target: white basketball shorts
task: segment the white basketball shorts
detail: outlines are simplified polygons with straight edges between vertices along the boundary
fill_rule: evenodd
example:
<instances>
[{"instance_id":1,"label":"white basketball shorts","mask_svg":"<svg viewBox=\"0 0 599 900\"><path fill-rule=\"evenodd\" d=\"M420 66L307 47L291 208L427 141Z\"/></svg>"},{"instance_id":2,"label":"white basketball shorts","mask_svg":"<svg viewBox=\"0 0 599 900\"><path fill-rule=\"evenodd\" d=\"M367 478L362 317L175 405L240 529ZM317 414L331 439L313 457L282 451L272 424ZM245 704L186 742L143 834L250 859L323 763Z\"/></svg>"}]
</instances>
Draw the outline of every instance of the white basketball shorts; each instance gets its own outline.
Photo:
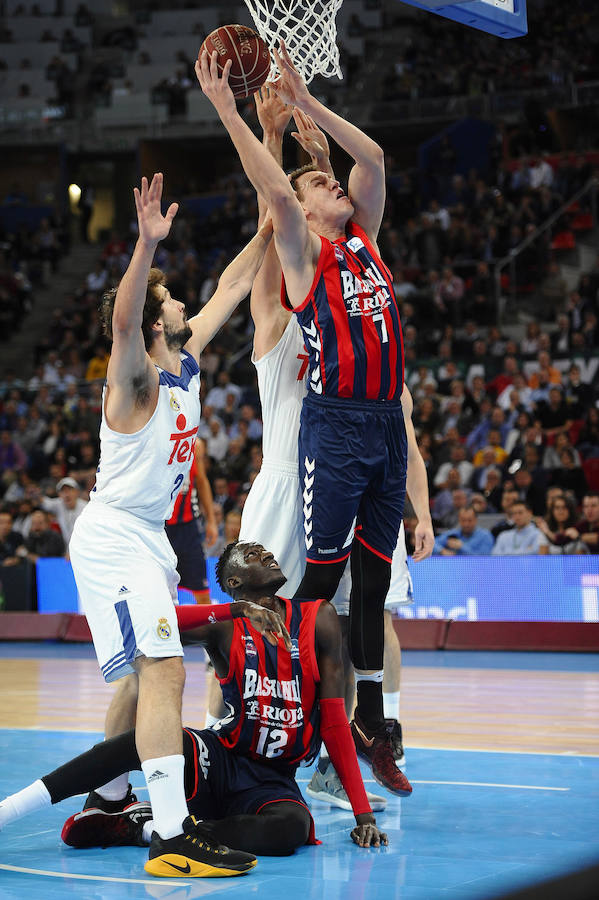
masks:
<instances>
[{"instance_id":1,"label":"white basketball shorts","mask_svg":"<svg viewBox=\"0 0 599 900\"><path fill-rule=\"evenodd\" d=\"M292 598L304 574L306 553L304 540L302 502L297 464L264 461L261 470L252 485L243 508L240 535L240 541L260 543L273 554L287 579L281 590L283 596Z\"/></svg>"},{"instance_id":2,"label":"white basketball shorts","mask_svg":"<svg viewBox=\"0 0 599 900\"><path fill-rule=\"evenodd\" d=\"M106 681L110 682L132 672L134 659L141 655L151 658L183 656L174 606L177 600L178 574L176 570L176 558L163 528L154 528L132 514L91 501L76 521L69 547L69 553L82 606L90 627L99 664Z\"/></svg>"},{"instance_id":3,"label":"white basketball shorts","mask_svg":"<svg viewBox=\"0 0 599 900\"><path fill-rule=\"evenodd\" d=\"M402 521L396 546L392 557L390 586L385 603L385 609L393 613L400 606L413 604L413 586L411 576L408 568L404 526ZM350 566L349 561L342 577L337 591L332 601L339 616L349 616L351 584Z\"/></svg>"}]
</instances>

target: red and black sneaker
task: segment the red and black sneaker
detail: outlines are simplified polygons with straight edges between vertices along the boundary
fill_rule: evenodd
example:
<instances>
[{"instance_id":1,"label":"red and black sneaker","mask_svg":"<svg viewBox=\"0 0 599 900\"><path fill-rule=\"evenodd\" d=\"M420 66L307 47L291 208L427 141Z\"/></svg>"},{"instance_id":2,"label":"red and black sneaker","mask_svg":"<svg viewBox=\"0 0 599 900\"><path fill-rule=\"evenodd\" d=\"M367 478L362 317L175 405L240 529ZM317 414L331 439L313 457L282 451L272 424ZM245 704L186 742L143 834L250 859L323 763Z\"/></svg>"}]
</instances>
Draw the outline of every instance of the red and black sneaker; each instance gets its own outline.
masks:
<instances>
[{"instance_id":1,"label":"red and black sneaker","mask_svg":"<svg viewBox=\"0 0 599 900\"><path fill-rule=\"evenodd\" d=\"M385 726L390 738L393 756L398 766L405 767L405 757L403 744L402 727L398 720L391 718L385 718Z\"/></svg>"},{"instance_id":2,"label":"red and black sneaker","mask_svg":"<svg viewBox=\"0 0 599 900\"><path fill-rule=\"evenodd\" d=\"M114 801L106 799L95 791L91 791L86 799L83 808L84 811L91 808L99 810L106 813L111 813L120 812L124 810L132 804L137 802L137 796L133 794L131 784L128 784L127 792L124 798Z\"/></svg>"},{"instance_id":3,"label":"red and black sneaker","mask_svg":"<svg viewBox=\"0 0 599 900\"><path fill-rule=\"evenodd\" d=\"M369 732L362 723L356 713L351 724L351 730L358 756L365 760L370 767L376 782L391 792L400 796L409 796L412 792L412 787L408 780L398 767L394 758L393 748L390 734L384 725L380 731Z\"/></svg>"},{"instance_id":4,"label":"red and black sneaker","mask_svg":"<svg viewBox=\"0 0 599 900\"><path fill-rule=\"evenodd\" d=\"M143 836L144 825L153 818L150 802L134 802L123 810L116 812L105 812L97 808L90 807L71 816L64 824L61 835L62 839L67 845L80 849L93 847L128 846L147 846L148 842Z\"/></svg>"}]
</instances>

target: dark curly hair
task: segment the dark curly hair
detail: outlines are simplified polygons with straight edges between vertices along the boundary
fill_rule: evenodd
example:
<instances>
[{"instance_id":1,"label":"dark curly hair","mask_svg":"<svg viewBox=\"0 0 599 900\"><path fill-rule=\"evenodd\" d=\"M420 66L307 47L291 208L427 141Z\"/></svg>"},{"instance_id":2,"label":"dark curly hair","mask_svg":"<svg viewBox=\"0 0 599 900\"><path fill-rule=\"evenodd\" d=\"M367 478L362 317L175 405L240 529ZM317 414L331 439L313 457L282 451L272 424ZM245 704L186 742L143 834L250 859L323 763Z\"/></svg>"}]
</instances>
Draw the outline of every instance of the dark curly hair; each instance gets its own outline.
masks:
<instances>
[{"instance_id":1,"label":"dark curly hair","mask_svg":"<svg viewBox=\"0 0 599 900\"><path fill-rule=\"evenodd\" d=\"M223 591L230 596L232 596L231 592L226 583L226 569L233 551L240 541L234 541L227 545L221 554L216 565L215 574L217 582Z\"/></svg>"},{"instance_id":2,"label":"dark curly hair","mask_svg":"<svg viewBox=\"0 0 599 900\"><path fill-rule=\"evenodd\" d=\"M142 331L146 350L149 351L152 345L153 337L152 327L160 317L162 308L163 297L157 287L166 285L166 274L157 268L151 268L148 277L148 281L142 321ZM100 307L100 317L104 334L112 341L113 337L112 328L112 319L118 287L109 290L102 296Z\"/></svg>"}]
</instances>

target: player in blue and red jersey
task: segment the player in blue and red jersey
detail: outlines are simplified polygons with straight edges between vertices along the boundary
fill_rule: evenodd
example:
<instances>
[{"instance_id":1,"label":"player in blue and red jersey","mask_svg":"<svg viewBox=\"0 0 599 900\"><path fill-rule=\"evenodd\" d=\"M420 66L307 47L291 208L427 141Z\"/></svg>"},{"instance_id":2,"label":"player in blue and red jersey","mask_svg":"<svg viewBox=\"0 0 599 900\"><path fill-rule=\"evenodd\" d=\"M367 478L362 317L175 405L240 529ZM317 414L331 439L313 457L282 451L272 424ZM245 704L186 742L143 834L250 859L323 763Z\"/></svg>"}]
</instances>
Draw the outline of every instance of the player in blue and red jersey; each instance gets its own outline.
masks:
<instances>
[{"instance_id":1,"label":"player in blue and red jersey","mask_svg":"<svg viewBox=\"0 0 599 900\"><path fill-rule=\"evenodd\" d=\"M203 441L196 439L194 447L194 455L189 473L183 480L180 491L176 498L171 517L165 523L166 534L177 556L177 571L180 576L180 586L193 592L196 603L210 603L210 598L204 553L199 526L200 506L204 515L206 540L209 546L216 541L218 534L213 505L211 488L205 470Z\"/></svg>"},{"instance_id":2,"label":"player in blue and red jersey","mask_svg":"<svg viewBox=\"0 0 599 900\"><path fill-rule=\"evenodd\" d=\"M397 768L384 721L382 693L384 633L383 609L390 582L391 561L402 519L406 483L407 441L401 404L403 384L403 345L399 311L390 273L381 258L376 242L385 206L384 151L364 133L312 97L282 43L274 53L280 75L272 85L281 100L308 115L354 159L346 195L333 175L309 165L287 178L238 113L228 82L229 62L219 76L216 53L203 53L195 69L203 91L214 105L239 154L245 172L272 215L276 251L282 268L285 294L302 328L309 357L308 392L303 404L299 441L300 477L303 485L306 568L296 596L332 599L351 555L350 651L357 679L357 706L352 728L358 752L369 762L377 781L396 793L402 793L406 781Z\"/></svg>"},{"instance_id":3,"label":"player in blue and red jersey","mask_svg":"<svg viewBox=\"0 0 599 900\"><path fill-rule=\"evenodd\" d=\"M344 685L340 627L335 610L329 603L280 598L277 594L286 580L272 554L258 543L230 543L219 559L217 575L222 587L236 602L211 606L184 606L177 609L180 630L206 647L223 688L229 715L210 730L184 729L185 787L190 814L203 820L199 829L213 840L249 854L284 855L307 843L315 843L313 822L294 778L297 765L315 758L323 738L350 800L357 821L350 837L361 847L387 845L387 836L379 830L367 800L344 707ZM40 807L89 790L125 771L141 768L135 744L134 731L103 742L1 803L0 828ZM111 813L92 806L70 817L63 828L62 839L71 846L82 847L148 843L152 829L150 805L133 802L129 808ZM182 855L154 833L147 870L156 875L188 874Z\"/></svg>"}]
</instances>

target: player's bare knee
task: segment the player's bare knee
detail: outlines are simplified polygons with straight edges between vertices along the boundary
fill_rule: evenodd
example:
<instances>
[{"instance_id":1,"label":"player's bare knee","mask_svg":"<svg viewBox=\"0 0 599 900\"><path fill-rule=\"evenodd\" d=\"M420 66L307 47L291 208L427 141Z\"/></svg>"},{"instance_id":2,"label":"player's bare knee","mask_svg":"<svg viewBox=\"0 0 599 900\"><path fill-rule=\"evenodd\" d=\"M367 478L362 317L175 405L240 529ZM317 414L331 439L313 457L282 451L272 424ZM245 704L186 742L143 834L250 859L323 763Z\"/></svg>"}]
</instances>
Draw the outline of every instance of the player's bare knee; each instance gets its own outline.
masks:
<instances>
[{"instance_id":1,"label":"player's bare knee","mask_svg":"<svg viewBox=\"0 0 599 900\"><path fill-rule=\"evenodd\" d=\"M139 680L136 672L122 677L117 683L115 697L122 701L129 701L133 702L137 699L139 688Z\"/></svg>"},{"instance_id":2,"label":"player's bare knee","mask_svg":"<svg viewBox=\"0 0 599 900\"><path fill-rule=\"evenodd\" d=\"M183 690L186 676L182 657L173 657L157 659L152 659L141 656L135 663L141 689L155 689L160 691L162 695L169 693L180 694Z\"/></svg>"}]
</instances>

